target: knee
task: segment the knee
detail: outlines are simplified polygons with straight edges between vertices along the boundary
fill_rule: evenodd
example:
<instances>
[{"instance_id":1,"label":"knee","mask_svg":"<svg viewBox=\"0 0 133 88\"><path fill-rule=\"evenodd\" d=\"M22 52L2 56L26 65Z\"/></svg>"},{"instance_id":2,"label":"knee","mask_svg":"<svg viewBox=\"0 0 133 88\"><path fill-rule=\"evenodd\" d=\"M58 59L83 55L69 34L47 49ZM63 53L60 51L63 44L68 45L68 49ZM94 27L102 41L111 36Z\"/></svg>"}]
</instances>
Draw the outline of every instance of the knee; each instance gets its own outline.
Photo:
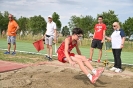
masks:
<instances>
[{"instance_id":1,"label":"knee","mask_svg":"<svg viewBox=\"0 0 133 88\"><path fill-rule=\"evenodd\" d=\"M94 48L91 48L91 51L94 51Z\"/></svg>"},{"instance_id":2,"label":"knee","mask_svg":"<svg viewBox=\"0 0 133 88\"><path fill-rule=\"evenodd\" d=\"M79 64L83 63L82 62L82 60L81 59L77 59L76 63L77 62Z\"/></svg>"},{"instance_id":3,"label":"knee","mask_svg":"<svg viewBox=\"0 0 133 88\"><path fill-rule=\"evenodd\" d=\"M52 49L52 47L53 46L49 45L49 49Z\"/></svg>"},{"instance_id":4,"label":"knee","mask_svg":"<svg viewBox=\"0 0 133 88\"><path fill-rule=\"evenodd\" d=\"M99 49L100 52L102 52L102 49Z\"/></svg>"},{"instance_id":5,"label":"knee","mask_svg":"<svg viewBox=\"0 0 133 88\"><path fill-rule=\"evenodd\" d=\"M8 43L8 45L11 45L11 43Z\"/></svg>"},{"instance_id":6,"label":"knee","mask_svg":"<svg viewBox=\"0 0 133 88\"><path fill-rule=\"evenodd\" d=\"M47 45L47 48L49 48L49 45Z\"/></svg>"},{"instance_id":7,"label":"knee","mask_svg":"<svg viewBox=\"0 0 133 88\"><path fill-rule=\"evenodd\" d=\"M85 61L83 62L87 61L86 57L84 56L82 56L82 61Z\"/></svg>"}]
</instances>

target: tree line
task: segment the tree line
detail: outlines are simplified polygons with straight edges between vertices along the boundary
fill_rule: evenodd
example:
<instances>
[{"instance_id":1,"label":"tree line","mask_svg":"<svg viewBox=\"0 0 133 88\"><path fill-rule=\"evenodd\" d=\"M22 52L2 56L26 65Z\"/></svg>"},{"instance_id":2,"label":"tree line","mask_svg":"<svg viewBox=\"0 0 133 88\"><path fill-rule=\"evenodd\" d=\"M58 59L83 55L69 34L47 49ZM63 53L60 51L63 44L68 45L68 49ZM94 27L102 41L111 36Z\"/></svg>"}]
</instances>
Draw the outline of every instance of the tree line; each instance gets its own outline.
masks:
<instances>
[{"instance_id":1,"label":"tree line","mask_svg":"<svg viewBox=\"0 0 133 88\"><path fill-rule=\"evenodd\" d=\"M15 15L14 17L13 15L14 20L16 20L20 28L18 32L22 32L25 36L26 31L31 32L32 32L33 35L40 33L44 34L44 33L46 30L46 23L47 23L45 19L40 15L38 16L29 17L29 18L21 16L20 18L16 19ZM9 22L8 17L9 13L10 12L6 11L3 13L0 12L0 31L2 34L3 29L5 32L7 30L8 22ZM57 30L60 31L61 27L62 23L61 25L60 17L55 11L52 15L53 20L56 24L57 26Z\"/></svg>"},{"instance_id":2,"label":"tree line","mask_svg":"<svg viewBox=\"0 0 133 88\"><path fill-rule=\"evenodd\" d=\"M125 32L127 36L131 36L129 35L133 34L133 17L130 17L122 23L119 19L117 14L114 14L116 13L112 10L107 11L109 12L102 12L101 14L97 14L97 17L96 18L94 18L90 15L83 16L81 15L82 16L77 16L75 15L71 16L69 21L68 23L68 27L67 25L63 27L62 28L62 24L60 20L60 15L55 12L52 14L53 20L56 23L57 27L57 31L61 31L62 35L65 36L69 35L72 29L76 27L79 27L83 29L84 31L84 36L87 37L88 35L88 31L92 33L94 32L94 26L97 22L97 18L100 15L103 16L104 20L103 20L106 25L107 25L107 29L106 34L109 35L111 34L113 30L112 26L113 22L117 21L120 22L121 28L124 29ZM36 34L40 33L44 33L46 30L46 20L40 15L38 16L29 17L29 18L21 16L20 18L16 19L16 17L13 18L18 22L18 23L20 27L19 33L21 30L24 34L26 30L27 31L34 33L33 34L33 35ZM7 31L8 20L9 22L8 17L9 14L8 11L6 11L3 13L0 12L0 32L2 33L3 30Z\"/></svg>"},{"instance_id":3,"label":"tree line","mask_svg":"<svg viewBox=\"0 0 133 88\"><path fill-rule=\"evenodd\" d=\"M83 35L88 36L88 31L92 33L94 32L94 27L97 22L97 18L99 16L103 16L104 20L102 21L106 24L107 28L106 35L109 35L107 36L112 35L110 34L114 31L113 30L112 24L116 21L120 23L121 28L125 31L126 35L127 36L131 36L129 35L133 34L133 17L129 17L127 20L126 19L124 23L120 22L119 17L118 19L118 15L116 15L114 11L110 10L107 12L102 12L101 14L97 14L97 17L95 18L94 18L90 15L84 16L80 15L82 16L75 16L77 15L71 16L70 21L69 23L68 21L68 25L70 29L73 29L75 27L79 27L83 29L85 34Z\"/></svg>"}]
</instances>

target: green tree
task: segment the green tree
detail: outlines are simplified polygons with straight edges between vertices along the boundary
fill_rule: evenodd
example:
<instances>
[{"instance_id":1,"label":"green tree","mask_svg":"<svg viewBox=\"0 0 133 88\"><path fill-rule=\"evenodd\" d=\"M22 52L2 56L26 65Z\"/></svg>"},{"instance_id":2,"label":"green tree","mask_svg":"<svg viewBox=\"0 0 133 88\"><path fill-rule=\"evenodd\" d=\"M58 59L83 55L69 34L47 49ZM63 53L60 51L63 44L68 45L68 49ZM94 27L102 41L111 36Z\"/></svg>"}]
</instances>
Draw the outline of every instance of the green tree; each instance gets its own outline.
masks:
<instances>
[{"instance_id":1,"label":"green tree","mask_svg":"<svg viewBox=\"0 0 133 88\"><path fill-rule=\"evenodd\" d=\"M123 24L123 28L125 33L126 33L127 36L131 36L129 35L133 34L133 17L129 17Z\"/></svg>"},{"instance_id":2,"label":"green tree","mask_svg":"<svg viewBox=\"0 0 133 88\"><path fill-rule=\"evenodd\" d=\"M3 28L3 20L4 18L1 12L0 13L0 32L1 34L4 29Z\"/></svg>"},{"instance_id":3,"label":"green tree","mask_svg":"<svg viewBox=\"0 0 133 88\"><path fill-rule=\"evenodd\" d=\"M28 25L29 19L25 17L23 17L21 16L18 20L18 24L20 28L19 31L19 32L22 31L24 35L26 33L24 32L28 30Z\"/></svg>"},{"instance_id":4,"label":"green tree","mask_svg":"<svg viewBox=\"0 0 133 88\"><path fill-rule=\"evenodd\" d=\"M39 33L44 33L46 30L46 22L44 18L40 15L38 16L30 17L29 24L30 31L34 32L33 33L33 35Z\"/></svg>"},{"instance_id":5,"label":"green tree","mask_svg":"<svg viewBox=\"0 0 133 88\"><path fill-rule=\"evenodd\" d=\"M3 13L0 12L0 31L2 32L4 29L6 32L7 29L9 20L8 17L9 14L8 11L6 11Z\"/></svg>"},{"instance_id":6,"label":"green tree","mask_svg":"<svg viewBox=\"0 0 133 88\"><path fill-rule=\"evenodd\" d=\"M70 22L68 22L69 27L71 30L76 27L79 27L80 21L80 17L78 17L75 15L73 15L72 17L71 15Z\"/></svg>"},{"instance_id":7,"label":"green tree","mask_svg":"<svg viewBox=\"0 0 133 88\"><path fill-rule=\"evenodd\" d=\"M63 36L71 35L70 34L70 32L68 27L66 26L65 25L62 29L62 32L61 32Z\"/></svg>"},{"instance_id":8,"label":"green tree","mask_svg":"<svg viewBox=\"0 0 133 88\"><path fill-rule=\"evenodd\" d=\"M78 27L82 29L83 29L84 33L84 34L87 38L88 34L88 31L92 32L94 27L95 19L91 16L88 15L84 17L85 16L82 16L78 17L74 15L75 16L71 16L70 21L71 22L68 22L69 27L71 30L76 27Z\"/></svg>"},{"instance_id":9,"label":"green tree","mask_svg":"<svg viewBox=\"0 0 133 88\"><path fill-rule=\"evenodd\" d=\"M98 14L97 17L99 16L103 16L104 20L102 21L106 24L107 28L106 35L111 35L112 31L113 31L112 24L115 22L119 22L119 20L117 16L119 15L116 15L114 11L110 10L107 12L103 12L102 14Z\"/></svg>"},{"instance_id":10,"label":"green tree","mask_svg":"<svg viewBox=\"0 0 133 88\"><path fill-rule=\"evenodd\" d=\"M57 27L57 31L60 31L62 25L60 19L60 17L55 11L52 16L54 22L56 23Z\"/></svg>"}]
</instances>

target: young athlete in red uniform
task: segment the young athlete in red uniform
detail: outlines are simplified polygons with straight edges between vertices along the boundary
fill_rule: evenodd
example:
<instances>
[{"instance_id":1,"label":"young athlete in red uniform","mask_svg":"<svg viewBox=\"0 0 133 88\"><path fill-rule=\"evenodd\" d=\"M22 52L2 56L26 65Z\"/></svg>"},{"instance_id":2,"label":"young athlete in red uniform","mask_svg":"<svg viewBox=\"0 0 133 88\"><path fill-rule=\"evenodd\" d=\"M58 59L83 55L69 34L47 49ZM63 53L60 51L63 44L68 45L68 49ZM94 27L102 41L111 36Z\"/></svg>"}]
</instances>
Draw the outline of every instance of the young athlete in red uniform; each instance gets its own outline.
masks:
<instances>
[{"instance_id":1,"label":"young athlete in red uniform","mask_svg":"<svg viewBox=\"0 0 133 88\"><path fill-rule=\"evenodd\" d=\"M103 68L101 69L95 70L90 63L86 58L85 56L82 56L78 46L77 41L78 41L81 36L82 38L83 31L79 28L74 28L72 32L72 36L67 37L64 41L60 46L57 51L58 55L58 59L61 63L62 61L63 63L68 62L73 66L76 64L78 64L80 68L84 73L85 74L86 74L88 78L89 78L92 83L95 83L96 81L104 70ZM75 47L78 54L79 55L72 53L71 54L71 50ZM89 68L92 72L94 74L92 75L90 74L87 69L86 70L86 67ZM84 66L85 64L86 66L87 67Z\"/></svg>"}]
</instances>

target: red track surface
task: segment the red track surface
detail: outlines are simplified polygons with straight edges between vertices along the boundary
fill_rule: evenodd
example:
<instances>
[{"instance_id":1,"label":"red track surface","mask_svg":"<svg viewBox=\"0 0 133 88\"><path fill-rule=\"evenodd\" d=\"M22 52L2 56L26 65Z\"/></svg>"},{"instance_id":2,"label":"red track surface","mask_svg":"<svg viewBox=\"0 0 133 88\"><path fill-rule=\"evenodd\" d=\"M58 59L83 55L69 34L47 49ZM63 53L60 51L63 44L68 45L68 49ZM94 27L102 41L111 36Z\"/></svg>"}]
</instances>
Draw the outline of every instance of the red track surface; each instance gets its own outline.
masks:
<instances>
[{"instance_id":1,"label":"red track surface","mask_svg":"<svg viewBox=\"0 0 133 88\"><path fill-rule=\"evenodd\" d=\"M0 59L0 73L3 72L5 72L17 69L23 68L28 66L29 65L18 63L6 61L1 61Z\"/></svg>"}]
</instances>

